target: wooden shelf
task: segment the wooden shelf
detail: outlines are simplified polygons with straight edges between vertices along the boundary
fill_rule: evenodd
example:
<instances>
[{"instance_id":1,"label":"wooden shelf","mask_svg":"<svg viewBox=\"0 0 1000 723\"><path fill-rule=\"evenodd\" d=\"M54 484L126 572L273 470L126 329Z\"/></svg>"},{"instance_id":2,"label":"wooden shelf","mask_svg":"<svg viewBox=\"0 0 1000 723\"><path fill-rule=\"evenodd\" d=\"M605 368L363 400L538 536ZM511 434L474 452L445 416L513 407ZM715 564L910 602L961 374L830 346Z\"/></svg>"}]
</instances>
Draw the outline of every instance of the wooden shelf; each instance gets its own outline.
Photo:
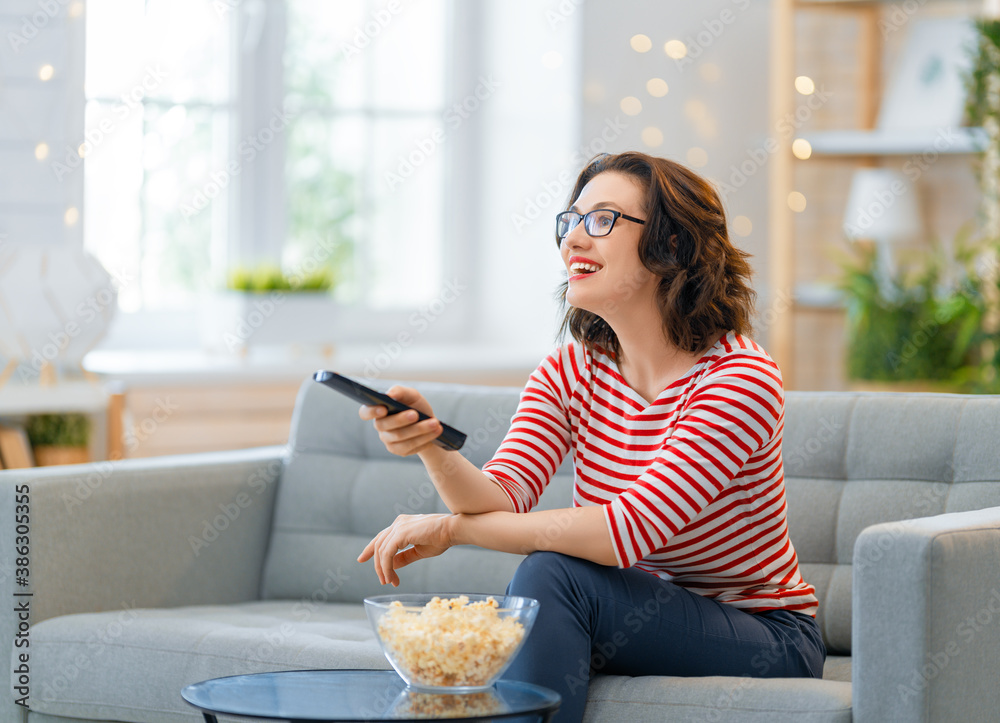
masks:
<instances>
[{"instance_id":1,"label":"wooden shelf","mask_svg":"<svg viewBox=\"0 0 1000 723\"><path fill-rule=\"evenodd\" d=\"M7 416L50 413L69 413L102 414L107 410L109 395L103 385L84 382L63 382L53 386L19 385L9 382L0 389L0 415Z\"/></svg>"},{"instance_id":2,"label":"wooden shelf","mask_svg":"<svg viewBox=\"0 0 1000 723\"><path fill-rule=\"evenodd\" d=\"M983 128L958 128L954 129L913 129L886 131L882 130L843 130L805 133L801 135L812 146L812 157L822 156L843 157L870 157L915 155L930 153L957 155L981 153L985 148L988 138Z\"/></svg>"}]
</instances>

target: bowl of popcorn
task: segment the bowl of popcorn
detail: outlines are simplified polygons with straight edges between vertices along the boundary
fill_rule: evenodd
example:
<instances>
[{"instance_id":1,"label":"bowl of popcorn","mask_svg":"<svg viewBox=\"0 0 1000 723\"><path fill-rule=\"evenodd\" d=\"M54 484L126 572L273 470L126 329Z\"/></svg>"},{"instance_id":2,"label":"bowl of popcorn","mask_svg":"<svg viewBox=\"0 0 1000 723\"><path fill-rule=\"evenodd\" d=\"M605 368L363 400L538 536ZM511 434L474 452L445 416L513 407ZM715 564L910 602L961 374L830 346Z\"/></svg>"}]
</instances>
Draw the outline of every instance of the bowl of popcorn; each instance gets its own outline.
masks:
<instances>
[{"instance_id":1,"label":"bowl of popcorn","mask_svg":"<svg viewBox=\"0 0 1000 723\"><path fill-rule=\"evenodd\" d=\"M505 670L524 643L538 613L539 601L530 598L514 596L470 594L453 595L415 594L398 594L372 597L364 599L366 611L382 650L388 661L410 688L420 691L439 693L474 693L489 689Z\"/></svg>"}]
</instances>

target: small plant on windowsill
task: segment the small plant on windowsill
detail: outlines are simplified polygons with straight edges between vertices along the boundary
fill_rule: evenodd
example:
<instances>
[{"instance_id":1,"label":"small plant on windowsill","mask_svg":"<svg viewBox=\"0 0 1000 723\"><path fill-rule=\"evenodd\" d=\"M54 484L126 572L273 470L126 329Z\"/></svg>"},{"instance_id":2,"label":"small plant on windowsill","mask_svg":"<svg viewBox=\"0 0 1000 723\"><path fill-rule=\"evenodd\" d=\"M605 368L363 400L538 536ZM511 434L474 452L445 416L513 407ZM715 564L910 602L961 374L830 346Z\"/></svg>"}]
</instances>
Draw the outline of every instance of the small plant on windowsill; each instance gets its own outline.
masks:
<instances>
[{"instance_id":1,"label":"small plant on windowsill","mask_svg":"<svg viewBox=\"0 0 1000 723\"><path fill-rule=\"evenodd\" d=\"M26 425L26 432L38 466L46 466L89 462L90 420L86 415L75 413L33 415L28 417Z\"/></svg>"},{"instance_id":2,"label":"small plant on windowsill","mask_svg":"<svg viewBox=\"0 0 1000 723\"><path fill-rule=\"evenodd\" d=\"M298 292L308 292L315 293L332 291L334 284L334 275L331 269L323 268L302 274L286 274L278 266L265 264L255 267L236 267L229 273L226 283L227 290L261 293L271 291Z\"/></svg>"},{"instance_id":3,"label":"small plant on windowsill","mask_svg":"<svg viewBox=\"0 0 1000 723\"><path fill-rule=\"evenodd\" d=\"M920 389L937 391L982 392L984 361L980 354L986 335L983 324L986 307L983 292L983 279L973 268L980 249L969 245L964 235L955 240L954 262L949 262L939 246L920 256L887 279L879 277L875 249L857 243L855 256L840 261L843 272L838 284L846 299L848 311L848 377L857 388Z\"/></svg>"},{"instance_id":4,"label":"small plant on windowsill","mask_svg":"<svg viewBox=\"0 0 1000 723\"><path fill-rule=\"evenodd\" d=\"M273 264L234 267L227 275L223 289L208 296L204 312L200 317L200 333L203 346L208 350L246 355L252 347L285 347L297 354L308 347L328 358L332 356L337 337L338 307L332 294L337 285L337 270L340 264L331 263L290 273Z\"/></svg>"}]
</instances>

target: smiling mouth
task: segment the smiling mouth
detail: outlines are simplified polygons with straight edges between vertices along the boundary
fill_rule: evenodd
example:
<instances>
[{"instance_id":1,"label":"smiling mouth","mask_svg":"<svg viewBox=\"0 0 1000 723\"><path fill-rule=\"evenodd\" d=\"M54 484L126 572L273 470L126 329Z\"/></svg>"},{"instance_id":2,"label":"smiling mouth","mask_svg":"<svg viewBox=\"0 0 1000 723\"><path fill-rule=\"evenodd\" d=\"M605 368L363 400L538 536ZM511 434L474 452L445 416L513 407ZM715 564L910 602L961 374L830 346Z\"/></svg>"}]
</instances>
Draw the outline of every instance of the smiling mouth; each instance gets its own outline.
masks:
<instances>
[{"instance_id":1,"label":"smiling mouth","mask_svg":"<svg viewBox=\"0 0 1000 723\"><path fill-rule=\"evenodd\" d=\"M579 262L575 262L570 265L570 278L582 277L588 275L598 272L602 267L598 265Z\"/></svg>"}]
</instances>

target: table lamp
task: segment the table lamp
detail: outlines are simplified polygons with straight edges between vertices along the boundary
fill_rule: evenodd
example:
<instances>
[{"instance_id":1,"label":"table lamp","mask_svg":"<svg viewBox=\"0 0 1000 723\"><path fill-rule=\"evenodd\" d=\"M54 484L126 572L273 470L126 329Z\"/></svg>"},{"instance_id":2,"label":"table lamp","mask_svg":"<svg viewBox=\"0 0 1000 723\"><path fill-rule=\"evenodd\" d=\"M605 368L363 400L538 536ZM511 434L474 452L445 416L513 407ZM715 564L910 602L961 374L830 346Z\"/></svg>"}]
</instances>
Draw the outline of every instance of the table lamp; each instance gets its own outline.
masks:
<instances>
[{"instance_id":1,"label":"table lamp","mask_svg":"<svg viewBox=\"0 0 1000 723\"><path fill-rule=\"evenodd\" d=\"M918 237L922 230L922 225L915 190L911 182L902 174L894 170L882 168L864 168L856 171L853 177L843 222L844 233L851 241L870 241L875 244L876 256L875 274L881 291L887 299L892 295L892 280L895 274L892 246L897 243Z\"/></svg>"}]
</instances>

